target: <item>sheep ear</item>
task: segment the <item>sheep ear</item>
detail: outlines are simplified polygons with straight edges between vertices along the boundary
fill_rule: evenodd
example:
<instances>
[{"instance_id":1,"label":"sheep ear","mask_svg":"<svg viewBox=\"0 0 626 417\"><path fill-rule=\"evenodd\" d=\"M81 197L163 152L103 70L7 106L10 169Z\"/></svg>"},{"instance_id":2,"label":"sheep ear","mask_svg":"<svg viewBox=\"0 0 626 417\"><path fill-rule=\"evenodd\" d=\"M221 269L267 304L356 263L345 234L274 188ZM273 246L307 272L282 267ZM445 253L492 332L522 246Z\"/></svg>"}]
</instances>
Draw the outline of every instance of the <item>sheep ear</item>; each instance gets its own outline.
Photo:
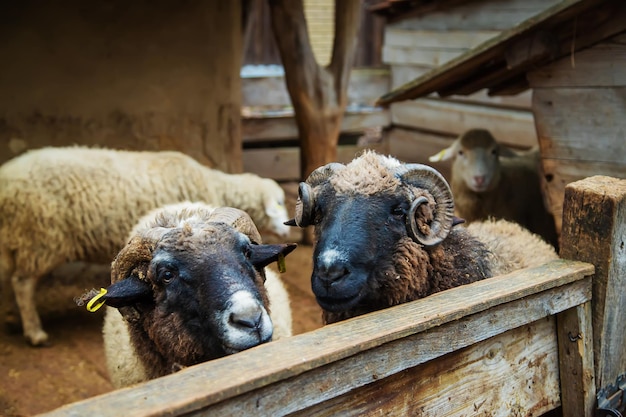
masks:
<instances>
[{"instance_id":1,"label":"sheep ear","mask_svg":"<svg viewBox=\"0 0 626 417\"><path fill-rule=\"evenodd\" d=\"M499 145L498 148L499 155L505 157L514 157L519 156L515 151L507 146L501 145Z\"/></svg>"},{"instance_id":2,"label":"sheep ear","mask_svg":"<svg viewBox=\"0 0 626 417\"><path fill-rule=\"evenodd\" d=\"M149 283L134 276L130 276L113 284L107 288L107 292L104 298L107 305L117 308L129 306L141 301L147 301L152 299L152 290Z\"/></svg>"},{"instance_id":3,"label":"sheep ear","mask_svg":"<svg viewBox=\"0 0 626 417\"><path fill-rule=\"evenodd\" d=\"M250 258L253 265L258 268L262 268L278 260L280 255L285 256L293 251L298 245L294 243L287 243L283 244L279 244L251 245L251 253Z\"/></svg>"},{"instance_id":4,"label":"sheep ear","mask_svg":"<svg viewBox=\"0 0 626 417\"><path fill-rule=\"evenodd\" d=\"M436 154L429 157L429 162L436 162L445 161L453 158L456 153L460 139L456 139L449 147L442 150Z\"/></svg>"}]
</instances>

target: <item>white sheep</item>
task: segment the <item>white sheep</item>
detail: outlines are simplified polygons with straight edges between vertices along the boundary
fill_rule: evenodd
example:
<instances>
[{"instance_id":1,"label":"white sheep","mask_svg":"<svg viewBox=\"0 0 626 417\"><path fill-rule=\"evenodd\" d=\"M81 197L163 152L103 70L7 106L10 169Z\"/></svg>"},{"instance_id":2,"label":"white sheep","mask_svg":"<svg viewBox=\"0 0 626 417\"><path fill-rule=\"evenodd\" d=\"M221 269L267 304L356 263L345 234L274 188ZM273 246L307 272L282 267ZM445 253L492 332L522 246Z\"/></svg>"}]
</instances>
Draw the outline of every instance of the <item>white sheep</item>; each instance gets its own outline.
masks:
<instances>
[{"instance_id":1,"label":"white sheep","mask_svg":"<svg viewBox=\"0 0 626 417\"><path fill-rule=\"evenodd\" d=\"M371 152L366 152L346 165L333 162L317 169L300 185L295 218L288 223L302 227L314 226L316 241L313 256L312 289L323 312L324 323L331 323L420 298L453 287L526 267L535 266L558 258L554 248L537 236L515 223L502 220L471 224L466 229L454 215L454 201L448 184L442 175L431 167L419 164L404 164L396 159Z\"/></svg>"},{"instance_id":2,"label":"white sheep","mask_svg":"<svg viewBox=\"0 0 626 417\"><path fill-rule=\"evenodd\" d=\"M557 248L558 242L554 218L546 208L540 182L540 155L537 147L525 152L516 152L504 146L499 145L487 129L471 129L460 136L447 148L428 158L432 162L444 161L454 159L452 166L450 184L454 196L457 215L469 222L491 218L504 219L518 223L541 236Z\"/></svg>"},{"instance_id":3,"label":"white sheep","mask_svg":"<svg viewBox=\"0 0 626 417\"><path fill-rule=\"evenodd\" d=\"M229 174L205 167L190 157L175 151L152 152L127 151L81 147L51 148L28 151L0 166L0 275L8 325L20 322L15 312L16 300L25 337L33 346L47 344L48 336L42 328L34 297L38 280L63 263L77 261L108 264L124 244L125 238L141 216L158 207L187 200L202 201L215 206L232 206L246 211L261 230L269 230L286 237L289 228L282 223L288 219L284 201L284 191L275 181L252 174Z\"/></svg>"},{"instance_id":4,"label":"white sheep","mask_svg":"<svg viewBox=\"0 0 626 417\"><path fill-rule=\"evenodd\" d=\"M291 252L297 246L293 244L262 245L259 233L247 213L233 208L213 208L204 204L183 203L164 207L144 217L132 232L127 244L119 253L112 264L111 284L104 295L94 301L108 304L103 329L106 362L111 382L118 388L168 374L187 366L214 359L292 334L292 318L288 295L279 277L266 266Z\"/></svg>"}]
</instances>

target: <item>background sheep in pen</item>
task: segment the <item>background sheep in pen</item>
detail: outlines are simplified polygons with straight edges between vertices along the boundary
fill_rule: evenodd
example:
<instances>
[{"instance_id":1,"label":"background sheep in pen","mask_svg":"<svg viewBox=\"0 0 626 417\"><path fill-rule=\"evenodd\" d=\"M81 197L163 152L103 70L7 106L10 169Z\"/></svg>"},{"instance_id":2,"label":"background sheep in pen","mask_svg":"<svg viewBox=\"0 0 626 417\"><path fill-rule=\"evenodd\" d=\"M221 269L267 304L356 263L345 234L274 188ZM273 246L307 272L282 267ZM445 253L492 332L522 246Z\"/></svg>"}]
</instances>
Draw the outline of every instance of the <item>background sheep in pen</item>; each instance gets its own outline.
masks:
<instances>
[{"instance_id":1,"label":"background sheep in pen","mask_svg":"<svg viewBox=\"0 0 626 417\"><path fill-rule=\"evenodd\" d=\"M332 163L317 169L300 186L295 218L288 223L302 227L314 225L316 242L313 257L312 289L323 312L325 322L330 323L420 298L450 288L525 267L535 266L557 258L554 248L515 223L500 220L473 224L466 228L456 224L452 194L448 184L440 173L428 166L417 164L404 164L393 158L367 152L347 165Z\"/></svg>"},{"instance_id":2,"label":"background sheep in pen","mask_svg":"<svg viewBox=\"0 0 626 417\"><path fill-rule=\"evenodd\" d=\"M284 203L284 191L275 181L250 174L229 174L205 167L190 157L178 152L139 152L79 147L47 148L30 151L3 164L0 168L0 281L3 287L4 304L7 309L6 320L10 325L17 322L13 292L18 306L25 337L32 345L43 345L49 340L42 328L34 297L38 280L63 263L77 261L108 264L125 243L125 238L141 216L158 207L187 200L200 201L217 206L232 206L246 211L261 230L270 230L285 237L289 228L281 223L288 219Z\"/></svg>"},{"instance_id":3,"label":"background sheep in pen","mask_svg":"<svg viewBox=\"0 0 626 417\"><path fill-rule=\"evenodd\" d=\"M558 248L557 234L554 218L546 208L540 182L540 157L538 148L518 153L498 144L489 131L484 129L471 129L459 137L447 148L429 158L430 162L445 161L453 158L450 184L454 197L457 215L469 222L491 218L504 219L516 222L533 232L538 234Z\"/></svg>"},{"instance_id":4,"label":"background sheep in pen","mask_svg":"<svg viewBox=\"0 0 626 417\"><path fill-rule=\"evenodd\" d=\"M184 367L225 356L273 340L291 335L291 312L287 293L276 273L265 267L293 250L296 244L263 245L259 234L247 213L233 208L214 208L198 203L167 206L145 217L132 232L128 242L112 263L111 284L102 298L94 301L103 301L112 307L107 308L103 332L107 367L114 386L119 387L166 375Z\"/></svg>"}]
</instances>

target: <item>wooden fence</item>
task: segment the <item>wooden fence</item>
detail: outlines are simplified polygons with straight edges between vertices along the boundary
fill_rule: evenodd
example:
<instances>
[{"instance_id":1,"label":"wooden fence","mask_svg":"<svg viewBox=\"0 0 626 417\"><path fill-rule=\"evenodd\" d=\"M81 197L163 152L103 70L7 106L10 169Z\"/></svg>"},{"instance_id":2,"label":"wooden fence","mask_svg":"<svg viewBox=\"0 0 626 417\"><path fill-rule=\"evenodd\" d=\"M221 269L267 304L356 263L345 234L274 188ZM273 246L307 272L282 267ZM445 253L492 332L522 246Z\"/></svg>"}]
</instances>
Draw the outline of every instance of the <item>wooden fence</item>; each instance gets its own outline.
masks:
<instances>
[{"instance_id":1,"label":"wooden fence","mask_svg":"<svg viewBox=\"0 0 626 417\"><path fill-rule=\"evenodd\" d=\"M596 405L596 392L626 370L624 314L626 303L626 253L624 247L626 224L626 181L605 177L594 177L568 185L566 190L562 250L562 259L540 266L445 291L423 299L323 327L318 330L263 345L210 363L199 364L168 376L62 407L44 415L51 416L190 416L243 415L268 416L293 415L319 416L418 415L422 416L499 415L538 416L562 406L563 416L593 416Z\"/></svg>"}]
</instances>

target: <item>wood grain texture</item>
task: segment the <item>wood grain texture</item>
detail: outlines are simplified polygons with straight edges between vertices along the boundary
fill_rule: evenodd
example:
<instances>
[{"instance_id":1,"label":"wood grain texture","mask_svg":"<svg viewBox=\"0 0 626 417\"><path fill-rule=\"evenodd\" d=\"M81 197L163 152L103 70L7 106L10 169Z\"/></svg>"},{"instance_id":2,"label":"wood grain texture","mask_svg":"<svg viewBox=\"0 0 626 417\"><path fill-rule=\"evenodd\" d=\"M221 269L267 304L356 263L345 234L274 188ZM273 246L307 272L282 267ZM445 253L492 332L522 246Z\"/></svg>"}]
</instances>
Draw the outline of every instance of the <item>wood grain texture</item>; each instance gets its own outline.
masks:
<instances>
[{"instance_id":1,"label":"wood grain texture","mask_svg":"<svg viewBox=\"0 0 626 417\"><path fill-rule=\"evenodd\" d=\"M537 138L532 113L528 110L496 108L491 106L486 106L468 104L435 99L420 99L418 100L395 103L390 106L392 124L421 129L458 135L472 128L485 128L490 130L498 142L515 147L531 147L537 144Z\"/></svg>"},{"instance_id":2,"label":"wood grain texture","mask_svg":"<svg viewBox=\"0 0 626 417\"><path fill-rule=\"evenodd\" d=\"M626 87L604 88L536 88L533 93L533 106L537 135L541 151L543 172L542 185L550 210L555 216L557 230L561 231L561 217L565 186L571 182L595 175L605 175L620 178L626 178L626 121L622 115L626 113Z\"/></svg>"},{"instance_id":3,"label":"wood grain texture","mask_svg":"<svg viewBox=\"0 0 626 417\"><path fill-rule=\"evenodd\" d=\"M596 403L595 374L593 360L593 339L591 302L587 302L576 307L557 314L557 330L562 411L564 417L593 417Z\"/></svg>"},{"instance_id":4,"label":"wood grain texture","mask_svg":"<svg viewBox=\"0 0 626 417\"><path fill-rule=\"evenodd\" d=\"M558 260L545 265L485 280L439 293L423 299L327 326L321 329L257 347L232 356L191 367L172 375L55 410L48 415L82 415L116 413L123 408L127 416L152 415L181 415L206 409L212 405L216 407L251 407L263 416L262 406L271 415L303 408L342 394L379 378L390 375L503 332L589 301L589 277L594 267L584 263ZM277 399L269 396L277 392L277 385L292 396L281 395L285 403L276 404Z\"/></svg>"},{"instance_id":5,"label":"wood grain texture","mask_svg":"<svg viewBox=\"0 0 626 417\"><path fill-rule=\"evenodd\" d=\"M587 49L577 52L573 55L556 61L528 73L529 85L534 88L561 87L603 87L626 86L626 73L623 69L626 65L626 34L621 34L597 44Z\"/></svg>"},{"instance_id":6,"label":"wood grain texture","mask_svg":"<svg viewBox=\"0 0 626 417\"><path fill-rule=\"evenodd\" d=\"M287 140L299 139L299 133L295 119L292 114L288 114L275 117L249 117L242 120L242 135L244 144L259 142ZM368 127L387 126L390 122L390 116L388 110L378 109L370 109L369 111L357 112L349 112L344 115L340 129L340 133L352 133L361 132Z\"/></svg>"},{"instance_id":7,"label":"wood grain texture","mask_svg":"<svg viewBox=\"0 0 626 417\"><path fill-rule=\"evenodd\" d=\"M558 356L556 349L554 317L519 327L464 349L458 350L440 358L403 371L384 379L380 379L342 396L294 414L294 416L399 416L446 417L484 415L494 416L529 415L540 415L559 406Z\"/></svg>"},{"instance_id":8,"label":"wood grain texture","mask_svg":"<svg viewBox=\"0 0 626 417\"><path fill-rule=\"evenodd\" d=\"M300 172L300 149L296 146L290 147L270 147L264 148L244 149L243 156L243 164L245 172L251 172L261 176L274 179L278 181L301 181ZM336 161L342 163L348 163L366 149L371 149L384 154L389 154L389 147L387 141L383 142L363 145L337 145L337 157Z\"/></svg>"},{"instance_id":9,"label":"wood grain texture","mask_svg":"<svg viewBox=\"0 0 626 417\"><path fill-rule=\"evenodd\" d=\"M594 176L568 185L565 190L561 257L568 259L576 259L595 263L596 273L593 282L593 322L596 386L597 390L615 381L618 376L626 371L626 321L623 316L626 311L626 248L626 180L602 176Z\"/></svg>"}]
</instances>

